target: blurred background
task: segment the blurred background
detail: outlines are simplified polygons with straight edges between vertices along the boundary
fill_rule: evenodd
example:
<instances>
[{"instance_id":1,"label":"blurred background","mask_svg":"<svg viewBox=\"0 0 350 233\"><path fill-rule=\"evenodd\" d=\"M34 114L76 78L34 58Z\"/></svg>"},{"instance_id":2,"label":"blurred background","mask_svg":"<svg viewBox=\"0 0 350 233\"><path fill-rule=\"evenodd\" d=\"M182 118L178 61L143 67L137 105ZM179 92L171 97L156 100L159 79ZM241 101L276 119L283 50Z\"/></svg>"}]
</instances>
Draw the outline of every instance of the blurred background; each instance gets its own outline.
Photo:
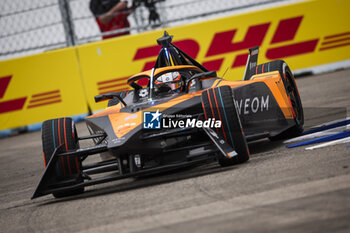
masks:
<instances>
[{"instance_id":1,"label":"blurred background","mask_svg":"<svg viewBox=\"0 0 350 233\"><path fill-rule=\"evenodd\" d=\"M113 33L128 32L132 34L168 27L182 25L225 16L261 8L265 8L291 2L297 2L297 0L134 0L135 9L131 11L127 19L130 23L130 27L118 29L107 32L101 33L93 15L89 7L90 0L33 0L29 1L17 0L0 0L0 60L4 60L8 59L42 52L74 45L78 45L95 41L101 40L103 36L109 35Z\"/></svg>"}]
</instances>

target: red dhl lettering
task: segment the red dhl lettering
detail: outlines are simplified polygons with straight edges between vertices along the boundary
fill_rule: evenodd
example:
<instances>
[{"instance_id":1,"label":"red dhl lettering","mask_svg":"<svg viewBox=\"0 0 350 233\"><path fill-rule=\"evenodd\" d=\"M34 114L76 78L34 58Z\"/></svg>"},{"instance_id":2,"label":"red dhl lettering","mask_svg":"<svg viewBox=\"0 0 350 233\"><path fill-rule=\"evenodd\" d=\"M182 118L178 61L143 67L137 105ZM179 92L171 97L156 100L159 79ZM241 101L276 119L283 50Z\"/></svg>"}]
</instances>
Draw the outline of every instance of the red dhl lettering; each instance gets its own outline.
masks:
<instances>
[{"instance_id":1,"label":"red dhl lettering","mask_svg":"<svg viewBox=\"0 0 350 233\"><path fill-rule=\"evenodd\" d=\"M29 105L28 103L27 109L29 109L46 105L62 102L60 92L60 90L56 90L52 91L40 93L39 93L32 95L30 98ZM26 97L22 97L3 101L0 101L0 114L21 110L23 109L27 99L28 99L28 96L24 96ZM12 74L11 76L0 77L0 99L1 99L5 96L6 92L9 87L12 78Z\"/></svg>"},{"instance_id":2,"label":"red dhl lettering","mask_svg":"<svg viewBox=\"0 0 350 233\"><path fill-rule=\"evenodd\" d=\"M242 42L232 42L237 31L237 29L232 30L223 32L216 33L206 54L206 57L238 51L248 49L252 47L259 46L261 45L265 37L267 31L271 23L265 23L265 24L250 26Z\"/></svg>"},{"instance_id":3,"label":"red dhl lettering","mask_svg":"<svg viewBox=\"0 0 350 233\"><path fill-rule=\"evenodd\" d=\"M210 60L210 57L220 55L224 55L235 52L244 51L252 47L261 46L265 39L267 33L270 28L271 22L266 22L266 23L250 26L243 40L234 42L233 43L236 32L240 29L236 29L215 33L204 58L203 65L210 70L220 70L220 69L225 57L217 59ZM269 44L274 46L280 43L284 43L282 46L268 48L265 54L266 58L271 59L277 59L314 52L316 48L319 38L298 42L292 43L285 45L286 42L292 42L294 39L302 23L303 15L280 20L271 40ZM182 49L192 57L196 59L200 49L199 43L193 39L188 39L174 42L175 45ZM133 61L154 57L159 53L160 46L149 46L137 50L133 59ZM249 53L236 54L231 67L232 68L240 67L245 65ZM153 61L144 63L142 71L150 69L154 66L155 62Z\"/></svg>"},{"instance_id":4,"label":"red dhl lettering","mask_svg":"<svg viewBox=\"0 0 350 233\"><path fill-rule=\"evenodd\" d=\"M235 41L235 35L239 29L234 29L215 33L211 42L205 54L202 64L209 70L220 70L225 59L232 59L228 54L233 54L233 62L230 69L245 66L248 56L247 50L252 47L261 46L266 39L267 32L271 29L272 22L267 22L261 24L249 26L247 32L242 41ZM273 34L271 41L268 41L269 45L264 54L266 58L271 60L278 59L315 52L317 46L320 38L315 38L308 40L294 42L295 38L304 18L302 15L280 20ZM350 31L325 36L318 51L321 51L350 45ZM140 48L136 52L133 61L137 61L147 59L143 66L142 71L148 70L154 67L155 63L155 59L149 62L149 59L157 56L161 46L149 46ZM192 38L173 42L174 44L183 50L192 57L196 59L201 48L199 42ZM122 91L130 88L126 84L122 86L116 84L113 91ZM111 90L102 91L100 84L98 86L100 94ZM146 85L145 80L140 80L140 85ZM223 56L218 58L218 54ZM211 59L214 55L215 59Z\"/></svg>"},{"instance_id":5,"label":"red dhl lettering","mask_svg":"<svg viewBox=\"0 0 350 233\"><path fill-rule=\"evenodd\" d=\"M28 97L23 97L14 99L10 100L2 101L0 103L0 114L13 111L20 110L22 109L24 105L27 98ZM10 76L0 77L0 99L1 99L5 96L6 90L7 90L9 85L12 78L11 74Z\"/></svg>"}]
</instances>

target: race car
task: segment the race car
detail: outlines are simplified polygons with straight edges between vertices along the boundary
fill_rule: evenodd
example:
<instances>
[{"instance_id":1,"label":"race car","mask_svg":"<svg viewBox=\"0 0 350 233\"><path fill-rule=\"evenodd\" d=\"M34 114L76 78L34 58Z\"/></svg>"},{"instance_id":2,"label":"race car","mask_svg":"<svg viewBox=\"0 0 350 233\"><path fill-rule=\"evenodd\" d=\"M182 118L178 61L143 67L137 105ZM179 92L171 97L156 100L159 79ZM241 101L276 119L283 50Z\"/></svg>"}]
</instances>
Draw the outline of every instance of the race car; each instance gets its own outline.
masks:
<instances>
[{"instance_id":1,"label":"race car","mask_svg":"<svg viewBox=\"0 0 350 233\"><path fill-rule=\"evenodd\" d=\"M153 69L135 75L126 80L132 90L95 96L95 102L108 100L108 108L85 119L90 135L79 137L74 123L70 117L48 120L42 123L42 141L44 161L46 168L31 199L50 194L56 197L63 197L83 193L84 187L110 181L131 177L139 177L201 163L217 161L220 166L228 166L246 162L250 155L247 142L263 138L275 139L300 135L303 130L303 108L293 74L287 64L282 59L258 65L258 47L249 49L247 63L242 81L231 81L218 77L215 71L209 71L172 43L172 37L166 32L157 41L161 48ZM86 164L85 158L93 155L100 155L101 162ZM94 145L86 148L79 148L79 141L92 139Z\"/></svg>"}]
</instances>

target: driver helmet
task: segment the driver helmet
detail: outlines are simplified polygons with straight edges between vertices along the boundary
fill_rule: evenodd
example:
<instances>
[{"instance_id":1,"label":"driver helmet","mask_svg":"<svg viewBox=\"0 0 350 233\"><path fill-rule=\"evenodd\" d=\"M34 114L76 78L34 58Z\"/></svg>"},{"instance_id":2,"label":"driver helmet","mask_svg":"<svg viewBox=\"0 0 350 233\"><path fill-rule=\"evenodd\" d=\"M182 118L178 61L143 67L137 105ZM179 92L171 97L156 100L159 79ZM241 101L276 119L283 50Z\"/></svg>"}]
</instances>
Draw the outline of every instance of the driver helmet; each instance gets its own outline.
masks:
<instances>
[{"instance_id":1,"label":"driver helmet","mask_svg":"<svg viewBox=\"0 0 350 233\"><path fill-rule=\"evenodd\" d=\"M175 71L176 72L172 72L166 73L158 77L155 81L155 87L162 92L168 92L177 93L181 91L183 87L183 81L179 72Z\"/></svg>"}]
</instances>

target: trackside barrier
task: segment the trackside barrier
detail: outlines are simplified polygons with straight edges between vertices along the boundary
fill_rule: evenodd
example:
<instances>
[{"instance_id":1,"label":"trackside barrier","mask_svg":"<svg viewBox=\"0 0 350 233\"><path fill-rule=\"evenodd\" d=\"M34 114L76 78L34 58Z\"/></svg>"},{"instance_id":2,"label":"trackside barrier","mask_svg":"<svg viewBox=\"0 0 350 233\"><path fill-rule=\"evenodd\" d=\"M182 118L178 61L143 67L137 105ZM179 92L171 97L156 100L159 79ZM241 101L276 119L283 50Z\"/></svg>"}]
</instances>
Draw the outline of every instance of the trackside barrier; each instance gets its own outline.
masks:
<instances>
[{"instance_id":1,"label":"trackside barrier","mask_svg":"<svg viewBox=\"0 0 350 233\"><path fill-rule=\"evenodd\" d=\"M349 1L318 0L301 2L294 4L237 15L168 29L169 34L175 35L174 40L175 44L200 62L210 70L217 70L220 77L227 71L224 78L232 80L238 80L242 79L247 58L248 47L260 46L259 64L278 59L285 59L293 71L350 59L350 26ZM93 111L104 108L105 103L95 104L93 100L94 95L112 91L120 91L126 89L125 80L133 74L152 68L160 47L155 46L155 40L163 34L161 30L84 45L78 47L85 86L88 94L88 101Z\"/></svg>"},{"instance_id":2,"label":"trackside barrier","mask_svg":"<svg viewBox=\"0 0 350 233\"><path fill-rule=\"evenodd\" d=\"M5 130L0 130L0 139L6 137L13 135L16 135L20 133L31 132L37 131L41 130L42 126L42 122L40 122L38 123L31 124L24 126L23 126L16 128ZM86 112L85 114L81 114L72 116L70 116L75 123L81 122L84 121L85 117L89 115Z\"/></svg>"},{"instance_id":3,"label":"trackside barrier","mask_svg":"<svg viewBox=\"0 0 350 233\"><path fill-rule=\"evenodd\" d=\"M94 95L115 91L120 91L130 88L125 84L128 77L134 74L152 68L160 47L155 46L155 40L163 34L161 30L107 40L18 59L0 62L0 130L34 124L50 118L88 113L87 102L92 111L97 111L105 107L106 103L94 103ZM350 16L348 12L350 8L350 1L320 0L316 1L307 1L198 23L166 29L171 35L175 35L174 43L209 69L218 71L218 75L222 76L226 70L225 79L238 80L242 79L246 62L248 48L260 46L259 64L278 59L283 59L288 63L292 70L299 70L350 59L350 23Z\"/></svg>"},{"instance_id":4,"label":"trackside barrier","mask_svg":"<svg viewBox=\"0 0 350 233\"><path fill-rule=\"evenodd\" d=\"M48 52L42 54L5 61L0 63L0 130L15 128L30 125L35 128L41 128L37 126L32 125L52 118L82 114L88 112L86 99L82 84L76 52L75 48L68 48L60 50Z\"/></svg>"}]
</instances>

